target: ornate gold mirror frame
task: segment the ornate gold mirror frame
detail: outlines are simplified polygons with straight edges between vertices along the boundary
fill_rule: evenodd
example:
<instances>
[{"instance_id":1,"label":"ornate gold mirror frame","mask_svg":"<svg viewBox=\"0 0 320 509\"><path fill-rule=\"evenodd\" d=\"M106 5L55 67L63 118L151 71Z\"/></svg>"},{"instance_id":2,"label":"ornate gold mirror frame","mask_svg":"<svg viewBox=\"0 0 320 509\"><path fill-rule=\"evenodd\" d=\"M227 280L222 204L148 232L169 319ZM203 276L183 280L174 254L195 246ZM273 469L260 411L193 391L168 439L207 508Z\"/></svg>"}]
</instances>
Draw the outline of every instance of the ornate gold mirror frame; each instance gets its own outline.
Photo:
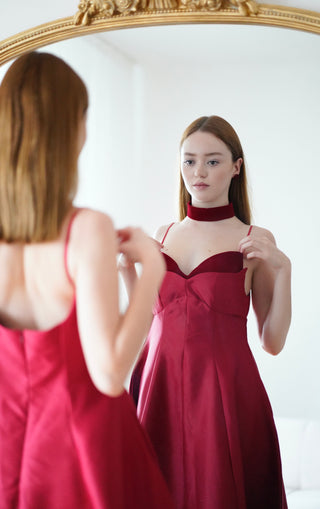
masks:
<instances>
[{"instance_id":1,"label":"ornate gold mirror frame","mask_svg":"<svg viewBox=\"0 0 320 509\"><path fill-rule=\"evenodd\" d=\"M0 65L24 53L51 43L91 33L134 27L178 24L207 23L259 25L268 25L289 28L316 33L320 33L320 13L288 7L265 4L261 4L254 0L81 0L78 9L74 16L54 21L20 33L0 42Z\"/></svg>"}]
</instances>

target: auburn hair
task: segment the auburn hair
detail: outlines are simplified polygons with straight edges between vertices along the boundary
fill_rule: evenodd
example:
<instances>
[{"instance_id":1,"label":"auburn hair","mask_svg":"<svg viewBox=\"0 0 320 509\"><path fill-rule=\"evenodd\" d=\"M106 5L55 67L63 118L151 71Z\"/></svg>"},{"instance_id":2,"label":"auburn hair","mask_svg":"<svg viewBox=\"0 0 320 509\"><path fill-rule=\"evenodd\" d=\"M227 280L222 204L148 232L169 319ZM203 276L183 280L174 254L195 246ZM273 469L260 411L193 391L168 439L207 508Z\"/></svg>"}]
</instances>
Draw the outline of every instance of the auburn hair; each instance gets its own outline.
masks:
<instances>
[{"instance_id":1,"label":"auburn hair","mask_svg":"<svg viewBox=\"0 0 320 509\"><path fill-rule=\"evenodd\" d=\"M53 240L58 237L63 221L70 209L77 189L77 163L79 152L79 127L88 106L88 95L84 83L71 67L58 57L47 53L32 52L17 59L8 70L0 86L0 239L7 242L20 242L27 243Z\"/></svg>"},{"instance_id":2,"label":"auburn hair","mask_svg":"<svg viewBox=\"0 0 320 509\"><path fill-rule=\"evenodd\" d=\"M234 208L235 214L240 220L247 224L251 223L251 213L247 187L246 171L243 150L238 135L230 124L225 120L218 116L204 116L195 120L185 129L180 142L180 151L185 140L192 134L198 131L210 133L225 143L231 153L233 162L236 162L239 158L243 158L239 176L231 180L228 197ZM179 210L180 220L183 220L187 213L187 204L191 201L191 197L186 188L180 170L179 203Z\"/></svg>"}]
</instances>

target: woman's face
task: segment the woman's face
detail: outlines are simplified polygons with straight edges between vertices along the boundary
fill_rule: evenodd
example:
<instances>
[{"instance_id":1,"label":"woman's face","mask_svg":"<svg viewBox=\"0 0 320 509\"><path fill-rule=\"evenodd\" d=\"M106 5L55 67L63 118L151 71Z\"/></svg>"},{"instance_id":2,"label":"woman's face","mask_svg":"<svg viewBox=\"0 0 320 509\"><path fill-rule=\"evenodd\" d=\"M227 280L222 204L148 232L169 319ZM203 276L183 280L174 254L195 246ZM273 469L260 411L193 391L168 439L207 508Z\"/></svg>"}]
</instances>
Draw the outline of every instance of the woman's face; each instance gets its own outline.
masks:
<instances>
[{"instance_id":1,"label":"woman's face","mask_svg":"<svg viewBox=\"0 0 320 509\"><path fill-rule=\"evenodd\" d=\"M212 134L205 132L197 131L187 137L181 148L181 172L187 190L192 198L192 202L193 206L210 207L225 205L228 203L228 193L231 180L234 176L239 174L242 162L241 157L235 162L232 161L232 155L228 147L219 139Z\"/></svg>"}]
</instances>

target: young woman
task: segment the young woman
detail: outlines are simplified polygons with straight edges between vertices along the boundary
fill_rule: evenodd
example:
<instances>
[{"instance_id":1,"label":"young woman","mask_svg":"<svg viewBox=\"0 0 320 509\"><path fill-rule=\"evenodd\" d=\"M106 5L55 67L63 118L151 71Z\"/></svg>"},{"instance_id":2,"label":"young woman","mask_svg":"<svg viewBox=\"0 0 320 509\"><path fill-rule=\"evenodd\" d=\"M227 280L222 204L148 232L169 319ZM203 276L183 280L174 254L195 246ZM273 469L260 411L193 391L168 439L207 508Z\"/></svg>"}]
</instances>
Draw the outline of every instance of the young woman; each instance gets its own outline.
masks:
<instances>
[{"instance_id":1,"label":"young woman","mask_svg":"<svg viewBox=\"0 0 320 509\"><path fill-rule=\"evenodd\" d=\"M48 54L34 52L19 58L9 69L0 87L0 437L0 509L93 509L172 508L171 499L148 439L141 428L130 397L124 389L124 382L138 352L147 329L152 305L165 270L163 261L155 242L138 229L124 229L117 235L108 216L92 210L79 210L72 205L77 179L77 159L85 140L85 124L88 101L86 88L75 72L60 59ZM119 312L116 256L119 250L142 265L142 272L126 313L121 317Z\"/></svg>"},{"instance_id":2,"label":"young woman","mask_svg":"<svg viewBox=\"0 0 320 509\"><path fill-rule=\"evenodd\" d=\"M250 212L247 195L244 156L238 136L230 125L222 118L213 116L196 119L184 132L181 142L180 222L161 227L155 237L162 243L167 272L161 288L147 342L132 378L131 389L138 401L138 417L150 436L178 509L286 509L278 442L271 407L247 341L246 323L251 295L263 348L273 355L279 354L284 345L291 318L290 280L291 270L289 259L277 248L272 234L265 229L250 225ZM134 267L127 263L121 268L130 290L134 288Z\"/></svg>"}]
</instances>

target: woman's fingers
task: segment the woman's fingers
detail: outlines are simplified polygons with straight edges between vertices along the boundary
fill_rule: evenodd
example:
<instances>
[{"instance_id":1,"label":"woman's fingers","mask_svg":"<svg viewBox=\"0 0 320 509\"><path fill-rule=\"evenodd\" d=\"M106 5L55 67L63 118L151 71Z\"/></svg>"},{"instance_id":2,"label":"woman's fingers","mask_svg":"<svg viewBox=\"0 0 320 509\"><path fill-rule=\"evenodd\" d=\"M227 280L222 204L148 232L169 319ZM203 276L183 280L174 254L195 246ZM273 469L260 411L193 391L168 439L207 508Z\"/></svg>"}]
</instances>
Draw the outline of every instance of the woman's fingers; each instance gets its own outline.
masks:
<instances>
[{"instance_id":1,"label":"woman's fingers","mask_svg":"<svg viewBox=\"0 0 320 509\"><path fill-rule=\"evenodd\" d=\"M239 251L248 259L253 259L255 258L264 261L270 265L274 269L278 269L285 265L287 258L281 250L279 250L273 241L266 237L260 237L256 238L245 238L240 241L239 246Z\"/></svg>"},{"instance_id":2,"label":"woman's fingers","mask_svg":"<svg viewBox=\"0 0 320 509\"><path fill-rule=\"evenodd\" d=\"M156 256L162 248L161 243L149 236L140 228L132 227L127 227L117 231L118 238L119 240L118 251L124 255L126 260L125 263L129 265L138 262L142 262L148 258Z\"/></svg>"}]
</instances>

